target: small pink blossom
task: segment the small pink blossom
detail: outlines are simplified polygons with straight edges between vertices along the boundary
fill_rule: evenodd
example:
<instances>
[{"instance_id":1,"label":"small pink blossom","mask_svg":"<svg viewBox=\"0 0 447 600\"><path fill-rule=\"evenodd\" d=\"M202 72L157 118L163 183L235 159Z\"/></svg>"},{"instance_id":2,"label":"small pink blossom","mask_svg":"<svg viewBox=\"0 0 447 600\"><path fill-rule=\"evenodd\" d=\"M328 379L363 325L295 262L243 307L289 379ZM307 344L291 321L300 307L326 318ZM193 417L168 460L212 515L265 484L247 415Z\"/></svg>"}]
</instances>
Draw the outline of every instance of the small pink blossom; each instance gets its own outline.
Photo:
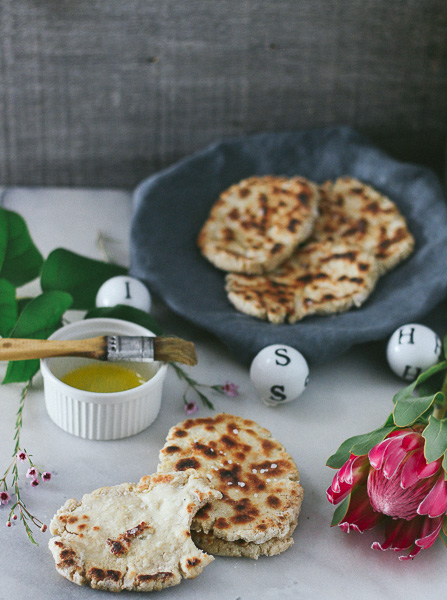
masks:
<instances>
[{"instance_id":1,"label":"small pink blossom","mask_svg":"<svg viewBox=\"0 0 447 600\"><path fill-rule=\"evenodd\" d=\"M7 527L11 527L12 525L11 521L7 521L6 524Z\"/></svg>"},{"instance_id":2,"label":"small pink blossom","mask_svg":"<svg viewBox=\"0 0 447 600\"><path fill-rule=\"evenodd\" d=\"M38 471L36 467L32 467L30 468L29 468L26 474L26 477L30 479L36 479L38 476Z\"/></svg>"},{"instance_id":3,"label":"small pink blossom","mask_svg":"<svg viewBox=\"0 0 447 600\"><path fill-rule=\"evenodd\" d=\"M45 532L47 530L47 526L46 524L42 524L41 529L40 527L41 532Z\"/></svg>"},{"instance_id":4,"label":"small pink blossom","mask_svg":"<svg viewBox=\"0 0 447 600\"><path fill-rule=\"evenodd\" d=\"M32 486L33 487L37 487L39 484L39 480L36 478L34 479L30 482L31 487Z\"/></svg>"},{"instance_id":5,"label":"small pink blossom","mask_svg":"<svg viewBox=\"0 0 447 600\"><path fill-rule=\"evenodd\" d=\"M50 481L52 477L52 474L49 472L46 471L42 473L42 477L41 475L43 481L46 482Z\"/></svg>"},{"instance_id":6,"label":"small pink blossom","mask_svg":"<svg viewBox=\"0 0 447 600\"><path fill-rule=\"evenodd\" d=\"M186 403L185 402L184 409L188 416L189 415L196 413L198 410L198 405L193 401L191 401Z\"/></svg>"},{"instance_id":7,"label":"small pink blossom","mask_svg":"<svg viewBox=\"0 0 447 600\"><path fill-rule=\"evenodd\" d=\"M5 491L1 491L3 492L0 492L0 505L4 505L8 504L11 499L10 495Z\"/></svg>"},{"instance_id":8,"label":"small pink blossom","mask_svg":"<svg viewBox=\"0 0 447 600\"><path fill-rule=\"evenodd\" d=\"M24 462L27 460L27 454L23 451L19 451L16 456L19 461Z\"/></svg>"},{"instance_id":9,"label":"small pink blossom","mask_svg":"<svg viewBox=\"0 0 447 600\"><path fill-rule=\"evenodd\" d=\"M222 385L222 390L226 395L230 397L234 397L238 396L239 392L239 387L237 384L227 381L226 383Z\"/></svg>"}]
</instances>

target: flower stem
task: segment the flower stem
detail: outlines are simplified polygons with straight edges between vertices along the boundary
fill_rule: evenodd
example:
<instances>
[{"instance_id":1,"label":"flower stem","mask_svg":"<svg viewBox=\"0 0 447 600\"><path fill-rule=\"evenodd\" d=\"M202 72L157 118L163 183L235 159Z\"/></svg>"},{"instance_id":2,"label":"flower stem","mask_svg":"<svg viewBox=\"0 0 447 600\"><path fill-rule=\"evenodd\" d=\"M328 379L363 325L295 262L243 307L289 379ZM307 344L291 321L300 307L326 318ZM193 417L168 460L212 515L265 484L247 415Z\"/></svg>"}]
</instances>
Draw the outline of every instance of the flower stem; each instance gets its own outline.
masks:
<instances>
[{"instance_id":1,"label":"flower stem","mask_svg":"<svg viewBox=\"0 0 447 600\"><path fill-rule=\"evenodd\" d=\"M443 393L444 398L442 404L438 404L434 406L433 415L436 419L441 420L444 418L447 410L447 372L446 374L440 391Z\"/></svg>"}]
</instances>

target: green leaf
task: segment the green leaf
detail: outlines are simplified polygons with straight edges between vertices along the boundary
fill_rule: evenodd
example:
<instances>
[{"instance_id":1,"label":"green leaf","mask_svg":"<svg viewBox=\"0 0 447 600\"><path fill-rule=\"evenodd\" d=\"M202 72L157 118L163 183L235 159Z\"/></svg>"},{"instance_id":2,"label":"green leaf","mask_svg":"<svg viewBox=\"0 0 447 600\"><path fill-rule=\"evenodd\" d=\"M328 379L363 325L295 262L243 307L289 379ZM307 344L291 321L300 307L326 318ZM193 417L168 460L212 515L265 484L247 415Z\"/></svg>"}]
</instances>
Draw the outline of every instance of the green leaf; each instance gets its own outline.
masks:
<instances>
[{"instance_id":1,"label":"green leaf","mask_svg":"<svg viewBox=\"0 0 447 600\"><path fill-rule=\"evenodd\" d=\"M4 262L8 240L8 219L5 213L4 208L0 213L0 272Z\"/></svg>"},{"instance_id":2,"label":"green leaf","mask_svg":"<svg viewBox=\"0 0 447 600\"><path fill-rule=\"evenodd\" d=\"M444 455L447 449L447 419L439 420L432 415L431 415L427 426L423 431L422 435L425 439L424 454L427 462L429 463L435 461Z\"/></svg>"},{"instance_id":3,"label":"green leaf","mask_svg":"<svg viewBox=\"0 0 447 600\"><path fill-rule=\"evenodd\" d=\"M390 433L396 428L394 424L390 425L386 425L368 433L354 436L344 441L333 455L327 460L326 465L332 468L341 468L345 462L349 459L351 453L360 456L368 453L375 445L379 443Z\"/></svg>"},{"instance_id":4,"label":"green leaf","mask_svg":"<svg viewBox=\"0 0 447 600\"><path fill-rule=\"evenodd\" d=\"M0 208L0 220L7 222L7 240L6 247L0 271L0 277L6 279L18 287L38 277L40 273L43 262L42 255L32 241L28 228L25 221L22 216L14 212ZM0 249L4 241L0 241ZM0 238L5 235L0 233Z\"/></svg>"},{"instance_id":5,"label":"green leaf","mask_svg":"<svg viewBox=\"0 0 447 600\"><path fill-rule=\"evenodd\" d=\"M71 305L72 299L70 295L64 292L56 291L45 292L35 298L26 305L21 313L13 330L9 335L14 338L45 339L55 331L61 324L61 317ZM25 382L32 378L38 371L40 363L38 359L32 359L21 361L11 361L9 362L3 383Z\"/></svg>"},{"instance_id":6,"label":"green leaf","mask_svg":"<svg viewBox=\"0 0 447 600\"><path fill-rule=\"evenodd\" d=\"M33 300L33 297L23 297L17 299L18 307L18 314L20 315L27 304Z\"/></svg>"},{"instance_id":7,"label":"green leaf","mask_svg":"<svg viewBox=\"0 0 447 600\"><path fill-rule=\"evenodd\" d=\"M41 278L41 286L44 291L61 290L70 293L73 298L72 308L87 310L94 306L97 292L103 283L114 276L127 274L127 269L121 266L88 258L62 248L59 248L50 253L43 266Z\"/></svg>"},{"instance_id":8,"label":"green leaf","mask_svg":"<svg viewBox=\"0 0 447 600\"><path fill-rule=\"evenodd\" d=\"M331 528L341 523L346 515L347 511L348 511L351 498L351 495L349 495L339 504L334 512L333 517L331 523Z\"/></svg>"},{"instance_id":9,"label":"green leaf","mask_svg":"<svg viewBox=\"0 0 447 600\"><path fill-rule=\"evenodd\" d=\"M447 535L445 534L443 529L442 528L439 534L439 537L443 544L447 547Z\"/></svg>"},{"instance_id":10,"label":"green leaf","mask_svg":"<svg viewBox=\"0 0 447 600\"><path fill-rule=\"evenodd\" d=\"M379 428L375 430L368 434L363 435L351 448L351 453L357 456L368 454L371 449L376 445L382 441L383 441L386 436L394 430L396 429L395 425L391 425L385 427Z\"/></svg>"},{"instance_id":11,"label":"green leaf","mask_svg":"<svg viewBox=\"0 0 447 600\"><path fill-rule=\"evenodd\" d=\"M163 330L156 320L148 313L139 309L126 305L117 305L113 307L100 307L89 310L86 314L84 318L114 318L129 321L140 325L148 329L158 336L163 335Z\"/></svg>"},{"instance_id":12,"label":"green leaf","mask_svg":"<svg viewBox=\"0 0 447 600\"><path fill-rule=\"evenodd\" d=\"M447 359L447 335L445 335L443 339L443 353L445 358Z\"/></svg>"},{"instance_id":13,"label":"green leaf","mask_svg":"<svg viewBox=\"0 0 447 600\"><path fill-rule=\"evenodd\" d=\"M444 516L442 524L442 530L447 536L447 516Z\"/></svg>"},{"instance_id":14,"label":"green leaf","mask_svg":"<svg viewBox=\"0 0 447 600\"><path fill-rule=\"evenodd\" d=\"M447 361L443 361L434 365L419 375L417 379L409 385L402 389L398 391L395 395L393 399L394 404L397 404L400 400L405 399L412 396L413 393L416 388L428 380L436 374L447 369Z\"/></svg>"},{"instance_id":15,"label":"green leaf","mask_svg":"<svg viewBox=\"0 0 447 600\"><path fill-rule=\"evenodd\" d=\"M445 373L442 371L435 374L418 386L417 391L419 396L426 396L433 395L442 389L443 384L445 376Z\"/></svg>"},{"instance_id":16,"label":"green leaf","mask_svg":"<svg viewBox=\"0 0 447 600\"><path fill-rule=\"evenodd\" d=\"M432 405L434 403L442 402L444 397L442 393L438 392L432 396L424 397L416 397L412 396L402 397L396 404L393 412L394 416L394 421L397 427L406 427L411 425L421 417Z\"/></svg>"},{"instance_id":17,"label":"green leaf","mask_svg":"<svg viewBox=\"0 0 447 600\"><path fill-rule=\"evenodd\" d=\"M0 337L8 337L16 322L18 315L18 305L16 299L16 290L15 286L5 279L0 279Z\"/></svg>"}]
</instances>

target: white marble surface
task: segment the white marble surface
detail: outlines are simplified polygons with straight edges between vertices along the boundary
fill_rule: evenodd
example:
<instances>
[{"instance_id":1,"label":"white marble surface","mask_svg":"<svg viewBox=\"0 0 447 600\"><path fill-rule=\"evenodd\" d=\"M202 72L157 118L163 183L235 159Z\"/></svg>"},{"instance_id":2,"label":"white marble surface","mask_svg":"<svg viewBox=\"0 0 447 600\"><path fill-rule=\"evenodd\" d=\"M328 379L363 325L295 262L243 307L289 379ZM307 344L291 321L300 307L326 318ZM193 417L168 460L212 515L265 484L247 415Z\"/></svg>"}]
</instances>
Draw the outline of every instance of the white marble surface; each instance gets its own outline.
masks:
<instances>
[{"instance_id":1,"label":"white marble surface","mask_svg":"<svg viewBox=\"0 0 447 600\"><path fill-rule=\"evenodd\" d=\"M445 598L445 585L442 574L447 558L446 550L440 541L411 562L399 562L395 553L372 551L369 545L380 533L347 534L329 527L333 511L324 494L334 474L324 463L346 437L376 428L392 409L392 396L402 385L386 366L383 347L379 344L357 348L325 365L311 369L309 386L298 401L276 409L267 408L257 400L246 369L237 364L218 341L175 316L158 301L153 311L166 328L195 341L200 362L193 370L194 377L204 383L215 384L230 380L240 385L239 398L213 397L217 409L257 420L285 445L299 466L305 497L293 547L280 556L256 560L219 557L196 579L163 591L163 598L246 600L264 598L341 599L414 599L422 597ZM67 498L77 497L100 486L135 480L156 470L158 452L170 427L185 417L182 405L183 385L171 370L166 382L160 415L152 426L135 437L113 442L90 442L70 436L55 426L46 415L40 374L35 379L35 385L27 400L23 418L22 444L33 456L35 462L54 473L53 481L33 489L24 481L24 495L32 512L47 523ZM132 208L130 193L106 190L12 189L1 193L2 206L20 212L26 219L35 242L45 256L58 245L95 258L103 258L95 242L99 231L113 240L110 247L116 261L126 265L129 255L129 228ZM50 534L36 531L37 547L29 542L21 525L5 528L8 509L3 506L0 510L0 600L98 598L113 597L108 593L77 587L57 574L47 544ZM8 465L13 449L13 430L21 385L0 386L0 471ZM37 293L39 287L34 282L25 290ZM208 409L200 408L199 417L208 415ZM120 597L136 597L129 592ZM5 365L0 365L1 376Z\"/></svg>"}]
</instances>

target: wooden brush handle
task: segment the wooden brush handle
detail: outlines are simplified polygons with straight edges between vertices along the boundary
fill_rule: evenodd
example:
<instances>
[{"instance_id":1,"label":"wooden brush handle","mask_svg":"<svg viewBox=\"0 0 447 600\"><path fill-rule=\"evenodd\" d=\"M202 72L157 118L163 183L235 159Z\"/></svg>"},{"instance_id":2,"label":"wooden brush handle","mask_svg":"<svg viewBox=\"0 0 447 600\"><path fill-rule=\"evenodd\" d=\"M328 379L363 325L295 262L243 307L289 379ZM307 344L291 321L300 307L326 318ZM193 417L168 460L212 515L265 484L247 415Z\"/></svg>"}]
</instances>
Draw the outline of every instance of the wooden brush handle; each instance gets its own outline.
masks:
<instances>
[{"instance_id":1,"label":"wooden brush handle","mask_svg":"<svg viewBox=\"0 0 447 600\"><path fill-rule=\"evenodd\" d=\"M106 353L107 343L105 335L100 337L78 340L41 340L12 338L10 339L4 338L0 340L0 360L7 361L34 359L64 356L75 356L99 359L106 359Z\"/></svg>"}]
</instances>

